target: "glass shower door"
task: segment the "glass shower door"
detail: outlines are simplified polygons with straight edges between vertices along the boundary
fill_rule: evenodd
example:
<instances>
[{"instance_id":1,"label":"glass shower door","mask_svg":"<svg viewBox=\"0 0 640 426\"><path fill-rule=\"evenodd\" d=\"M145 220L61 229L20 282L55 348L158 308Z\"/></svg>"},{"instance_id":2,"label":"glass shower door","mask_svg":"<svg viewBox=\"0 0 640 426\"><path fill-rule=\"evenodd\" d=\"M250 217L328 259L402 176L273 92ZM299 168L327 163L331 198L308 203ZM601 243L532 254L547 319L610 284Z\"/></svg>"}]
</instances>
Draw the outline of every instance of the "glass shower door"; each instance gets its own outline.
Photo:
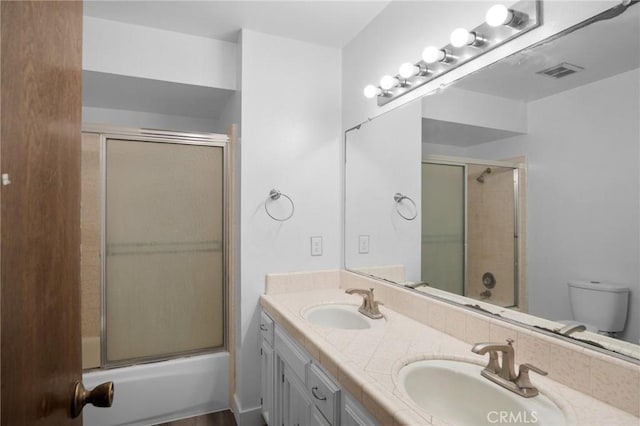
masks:
<instances>
[{"instance_id":1,"label":"glass shower door","mask_svg":"<svg viewBox=\"0 0 640 426\"><path fill-rule=\"evenodd\" d=\"M224 226L223 190L224 156L223 147L137 140L107 139L105 143L104 177L105 195L103 294L104 311L102 359L105 364L119 364L136 360L161 359L177 354L194 353L224 346L225 315Z\"/></svg>"},{"instance_id":2,"label":"glass shower door","mask_svg":"<svg viewBox=\"0 0 640 426\"><path fill-rule=\"evenodd\" d=\"M465 286L465 187L465 165L422 163L422 228L421 279L433 287L464 296Z\"/></svg>"}]
</instances>

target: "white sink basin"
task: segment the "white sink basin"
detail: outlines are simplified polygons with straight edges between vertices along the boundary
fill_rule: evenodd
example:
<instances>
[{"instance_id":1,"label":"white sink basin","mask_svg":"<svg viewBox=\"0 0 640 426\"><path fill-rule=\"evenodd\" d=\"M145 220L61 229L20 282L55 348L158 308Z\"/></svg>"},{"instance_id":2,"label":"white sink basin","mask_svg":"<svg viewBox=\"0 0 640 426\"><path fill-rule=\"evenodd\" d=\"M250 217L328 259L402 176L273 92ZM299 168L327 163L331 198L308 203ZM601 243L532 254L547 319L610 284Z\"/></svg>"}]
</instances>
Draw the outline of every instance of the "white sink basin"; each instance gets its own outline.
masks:
<instances>
[{"instance_id":1,"label":"white sink basin","mask_svg":"<svg viewBox=\"0 0 640 426\"><path fill-rule=\"evenodd\" d=\"M367 317L358 311L358 306L347 304L328 304L324 305L319 305L308 309L304 311L303 315L305 319L315 325L332 328L343 329L368 329L383 326L386 321L384 318L375 320Z\"/></svg>"},{"instance_id":2,"label":"white sink basin","mask_svg":"<svg viewBox=\"0 0 640 426\"><path fill-rule=\"evenodd\" d=\"M531 398L524 398L496 384L481 376L482 366L464 362L449 360L424 360L411 363L400 369L398 379L400 387L416 404L435 417L457 426L471 426L504 424L515 425L566 425L566 419L559 407L547 397L541 394Z\"/></svg>"}]
</instances>

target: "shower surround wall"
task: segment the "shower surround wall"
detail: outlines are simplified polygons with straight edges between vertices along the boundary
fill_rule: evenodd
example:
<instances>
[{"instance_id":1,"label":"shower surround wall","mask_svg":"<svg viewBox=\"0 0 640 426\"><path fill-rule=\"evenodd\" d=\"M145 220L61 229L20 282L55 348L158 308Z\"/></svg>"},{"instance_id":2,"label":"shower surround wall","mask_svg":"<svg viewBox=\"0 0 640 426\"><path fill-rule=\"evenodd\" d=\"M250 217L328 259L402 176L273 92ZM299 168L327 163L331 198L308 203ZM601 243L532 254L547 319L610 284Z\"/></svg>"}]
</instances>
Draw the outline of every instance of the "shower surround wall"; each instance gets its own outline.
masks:
<instances>
[{"instance_id":1,"label":"shower surround wall","mask_svg":"<svg viewBox=\"0 0 640 426\"><path fill-rule=\"evenodd\" d=\"M466 296L476 299L486 299L486 301L504 306L514 305L514 219L513 171L509 168L491 166L491 173L484 175L484 184L476 180L488 167L484 165L468 165L467 186L467 285ZM494 288L490 289L491 295L488 299L480 295L488 289L483 284L484 273L491 273L495 277L496 283Z\"/></svg>"},{"instance_id":2,"label":"shower surround wall","mask_svg":"<svg viewBox=\"0 0 640 426\"><path fill-rule=\"evenodd\" d=\"M99 135L95 134L83 133L81 149L82 153L81 164L81 175L82 179L81 190L81 266L80 270L81 278L81 328L83 369L99 367L100 363L100 240L100 149Z\"/></svg>"}]
</instances>

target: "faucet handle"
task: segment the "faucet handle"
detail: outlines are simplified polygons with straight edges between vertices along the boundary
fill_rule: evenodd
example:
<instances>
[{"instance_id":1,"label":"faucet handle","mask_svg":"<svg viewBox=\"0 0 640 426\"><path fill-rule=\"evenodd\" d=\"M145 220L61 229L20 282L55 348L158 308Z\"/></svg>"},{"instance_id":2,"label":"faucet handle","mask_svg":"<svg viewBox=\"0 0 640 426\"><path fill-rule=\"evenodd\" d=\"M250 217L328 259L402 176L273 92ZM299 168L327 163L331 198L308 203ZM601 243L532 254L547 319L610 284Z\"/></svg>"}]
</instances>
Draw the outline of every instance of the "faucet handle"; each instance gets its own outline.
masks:
<instances>
[{"instance_id":1,"label":"faucet handle","mask_svg":"<svg viewBox=\"0 0 640 426\"><path fill-rule=\"evenodd\" d=\"M528 374L528 371L533 371L543 376L549 375L547 374L549 373L531 364L525 363L526 364L521 364L519 368L519 375L526 374Z\"/></svg>"},{"instance_id":2,"label":"faucet handle","mask_svg":"<svg viewBox=\"0 0 640 426\"><path fill-rule=\"evenodd\" d=\"M516 384L521 391L525 392L527 397L534 396L538 394L538 389L534 387L530 380L529 375L529 371L533 371L539 374L544 376L548 374L547 372L533 365L525 363L520 365L519 369L519 373L515 381Z\"/></svg>"}]
</instances>

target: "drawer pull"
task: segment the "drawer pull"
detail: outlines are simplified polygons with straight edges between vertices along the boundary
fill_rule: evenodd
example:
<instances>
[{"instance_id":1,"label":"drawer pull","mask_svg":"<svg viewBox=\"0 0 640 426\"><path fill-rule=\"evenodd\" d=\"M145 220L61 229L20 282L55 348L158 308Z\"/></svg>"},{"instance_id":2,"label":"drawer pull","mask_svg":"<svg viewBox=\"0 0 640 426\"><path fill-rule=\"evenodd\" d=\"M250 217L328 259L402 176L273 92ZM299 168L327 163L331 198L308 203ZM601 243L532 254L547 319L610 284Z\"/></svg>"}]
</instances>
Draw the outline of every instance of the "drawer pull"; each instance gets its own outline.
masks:
<instances>
[{"instance_id":1,"label":"drawer pull","mask_svg":"<svg viewBox=\"0 0 640 426\"><path fill-rule=\"evenodd\" d=\"M260 330L263 331L268 331L268 329L264 324L260 324Z\"/></svg>"},{"instance_id":2,"label":"drawer pull","mask_svg":"<svg viewBox=\"0 0 640 426\"><path fill-rule=\"evenodd\" d=\"M317 399L321 401L325 401L328 399L325 397L321 397L315 392L319 389L316 387L312 387L311 391L313 396Z\"/></svg>"}]
</instances>

